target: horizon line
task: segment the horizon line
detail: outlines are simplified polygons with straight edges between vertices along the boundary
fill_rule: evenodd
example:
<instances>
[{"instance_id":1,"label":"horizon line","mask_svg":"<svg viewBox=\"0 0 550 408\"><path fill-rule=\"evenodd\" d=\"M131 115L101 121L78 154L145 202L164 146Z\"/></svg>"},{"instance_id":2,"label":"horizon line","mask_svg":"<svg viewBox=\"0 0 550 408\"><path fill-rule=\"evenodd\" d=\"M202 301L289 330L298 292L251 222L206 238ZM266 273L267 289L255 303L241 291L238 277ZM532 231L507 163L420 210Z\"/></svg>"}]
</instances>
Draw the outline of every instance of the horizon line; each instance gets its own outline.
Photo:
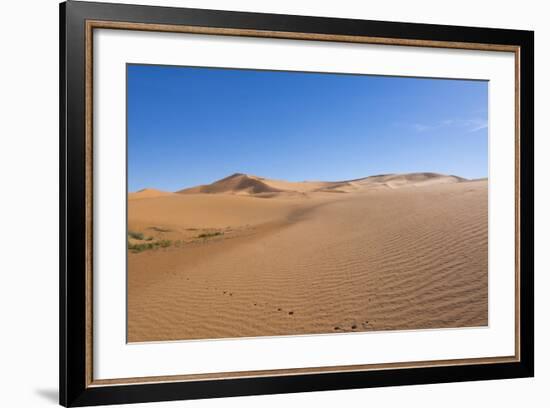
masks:
<instances>
[{"instance_id":1,"label":"horizon line","mask_svg":"<svg viewBox=\"0 0 550 408\"><path fill-rule=\"evenodd\" d=\"M373 177L379 177L400 175L423 174L429 174L448 177L456 177L462 179L465 181L475 181L488 179L488 176L484 177L472 178L471 179L454 174L449 174L430 171L413 171L415 172L395 173L386 173L376 174L349 179L339 180L329 180L313 179L296 181L273 177L260 176L250 173L234 172L227 176L216 179L208 183L198 184L181 187L174 191L160 189L155 187L144 187L134 191L127 191L127 193L132 194L142 192L148 190L157 190L163 192L177 193L179 191L209 185L228 179L239 176L253 177L266 180L282 181L292 183L312 183L316 182L337 183L351 182L365 179Z\"/></svg>"}]
</instances>

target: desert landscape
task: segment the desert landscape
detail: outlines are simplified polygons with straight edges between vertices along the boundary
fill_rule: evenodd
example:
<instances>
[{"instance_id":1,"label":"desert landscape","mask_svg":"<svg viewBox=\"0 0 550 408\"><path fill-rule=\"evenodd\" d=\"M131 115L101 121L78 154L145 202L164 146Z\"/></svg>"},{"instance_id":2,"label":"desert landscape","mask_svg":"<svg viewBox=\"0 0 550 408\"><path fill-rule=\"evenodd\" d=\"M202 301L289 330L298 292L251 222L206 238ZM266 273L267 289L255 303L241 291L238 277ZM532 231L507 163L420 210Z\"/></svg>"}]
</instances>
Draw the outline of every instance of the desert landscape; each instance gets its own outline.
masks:
<instances>
[{"instance_id":1,"label":"desert landscape","mask_svg":"<svg viewBox=\"0 0 550 408\"><path fill-rule=\"evenodd\" d=\"M134 342L353 332L484 326L488 324L488 179L468 180L457 176L429 173L389 174L335 182L315 181L293 182L237 173L212 183L173 192L146 189L128 195L128 342Z\"/></svg>"}]
</instances>

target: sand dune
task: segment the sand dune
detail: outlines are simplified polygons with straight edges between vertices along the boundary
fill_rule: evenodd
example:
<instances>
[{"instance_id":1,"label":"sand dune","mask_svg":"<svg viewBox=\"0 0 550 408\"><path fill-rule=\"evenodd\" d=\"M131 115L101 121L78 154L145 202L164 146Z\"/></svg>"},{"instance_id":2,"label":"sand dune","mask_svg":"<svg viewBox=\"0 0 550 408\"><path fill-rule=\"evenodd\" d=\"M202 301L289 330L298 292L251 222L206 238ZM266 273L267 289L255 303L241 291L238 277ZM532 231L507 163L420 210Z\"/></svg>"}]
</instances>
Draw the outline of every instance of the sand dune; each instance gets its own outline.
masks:
<instances>
[{"instance_id":1,"label":"sand dune","mask_svg":"<svg viewBox=\"0 0 550 408\"><path fill-rule=\"evenodd\" d=\"M128 205L129 230L143 235L143 242L171 242L164 247L160 245L138 252L130 251L128 258L128 341L147 341L385 330L482 326L488 323L487 284L487 180L468 181L459 177L427 173L384 175L337 182L288 182L241 174L236 174L209 185L184 190L177 194L162 194L141 200L130 199Z\"/></svg>"},{"instance_id":2,"label":"sand dune","mask_svg":"<svg viewBox=\"0 0 550 408\"><path fill-rule=\"evenodd\" d=\"M268 193L302 193L315 191L338 183L309 181L297 182L269 179L247 174L236 173L230 176L214 182L210 184L184 189L177 192L181 194L192 194L203 193L214 194L218 193L235 194L256 194L256 195Z\"/></svg>"},{"instance_id":3,"label":"sand dune","mask_svg":"<svg viewBox=\"0 0 550 408\"><path fill-rule=\"evenodd\" d=\"M129 193L128 195L128 199L131 200L145 198L150 198L173 195L173 193L163 191L149 188L150 189L143 189L133 193Z\"/></svg>"},{"instance_id":4,"label":"sand dune","mask_svg":"<svg viewBox=\"0 0 550 408\"><path fill-rule=\"evenodd\" d=\"M404 187L415 187L436 184L449 184L467 181L466 179L451 175L444 175L436 173L410 173L408 174L395 174L372 176L356 181L356 183L363 184L371 184L369 185L382 184L393 188Z\"/></svg>"},{"instance_id":5,"label":"sand dune","mask_svg":"<svg viewBox=\"0 0 550 408\"><path fill-rule=\"evenodd\" d=\"M254 194L276 192L282 191L271 186L267 183L263 182L260 178L239 173L235 173L235 174L208 185L204 185L178 191L178 193L186 194L193 193L245 193Z\"/></svg>"},{"instance_id":6,"label":"sand dune","mask_svg":"<svg viewBox=\"0 0 550 408\"><path fill-rule=\"evenodd\" d=\"M336 190L343 192L352 192L369 188L382 186L393 188L417 186L433 184L444 184L461 182L467 180L456 176L451 176L434 173L419 173L397 174L380 175L351 180L329 182L323 181L309 181L295 182L271 179L240 173L235 174L206 185L183 189L177 192L181 194L196 194L200 193L217 194L223 193L228 194L249 194L280 193L284 192L289 193L328 192Z\"/></svg>"}]
</instances>

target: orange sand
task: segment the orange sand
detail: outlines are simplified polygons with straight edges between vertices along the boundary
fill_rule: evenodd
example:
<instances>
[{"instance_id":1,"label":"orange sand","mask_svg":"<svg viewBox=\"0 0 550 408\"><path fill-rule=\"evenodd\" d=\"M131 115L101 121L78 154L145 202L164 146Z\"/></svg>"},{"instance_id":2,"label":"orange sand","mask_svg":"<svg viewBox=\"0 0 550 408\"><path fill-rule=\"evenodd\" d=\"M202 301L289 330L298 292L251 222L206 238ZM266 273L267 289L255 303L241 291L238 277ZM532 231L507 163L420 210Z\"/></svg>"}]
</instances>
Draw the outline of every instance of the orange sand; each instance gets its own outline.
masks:
<instances>
[{"instance_id":1,"label":"orange sand","mask_svg":"<svg viewBox=\"0 0 550 408\"><path fill-rule=\"evenodd\" d=\"M353 331L483 326L488 324L487 223L487 180L469 181L457 177L428 173L377 176L342 182L288 182L237 174L210 185L169 193L147 190L129 195L128 212L129 231L144 234L143 242L170 241L170 246L150 249L128 255L128 338L130 342L348 332Z\"/></svg>"}]
</instances>

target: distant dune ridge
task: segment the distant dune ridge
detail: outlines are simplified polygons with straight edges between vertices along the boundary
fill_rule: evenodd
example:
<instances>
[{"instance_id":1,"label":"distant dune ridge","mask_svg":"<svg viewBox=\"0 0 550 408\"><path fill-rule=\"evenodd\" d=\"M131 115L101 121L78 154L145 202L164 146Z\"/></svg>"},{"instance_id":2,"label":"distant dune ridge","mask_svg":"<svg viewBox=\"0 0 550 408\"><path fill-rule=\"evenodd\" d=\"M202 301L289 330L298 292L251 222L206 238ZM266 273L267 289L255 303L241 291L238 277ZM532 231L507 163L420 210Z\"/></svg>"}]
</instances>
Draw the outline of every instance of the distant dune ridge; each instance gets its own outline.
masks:
<instances>
[{"instance_id":1,"label":"distant dune ridge","mask_svg":"<svg viewBox=\"0 0 550 408\"><path fill-rule=\"evenodd\" d=\"M465 327L488 325L487 223L488 179L468 180L457 176L432 173L389 174L342 181L315 181L293 182L236 173L213 183L180 190L175 193L146 189L128 195L129 252L128 257L128 338L130 342L350 332L380 330Z\"/></svg>"},{"instance_id":2,"label":"distant dune ridge","mask_svg":"<svg viewBox=\"0 0 550 408\"><path fill-rule=\"evenodd\" d=\"M146 188L144 189L143 189L133 193L129 193L128 197L129 199L150 198L164 196L171 195L172 193L150 188Z\"/></svg>"},{"instance_id":3,"label":"distant dune ridge","mask_svg":"<svg viewBox=\"0 0 550 408\"><path fill-rule=\"evenodd\" d=\"M255 194L275 192L281 192L282 190L273 187L266 182L261 178L240 173L236 173L232 175L207 185L203 185L181 190L177 192L181 194L210 193L242 193Z\"/></svg>"},{"instance_id":4,"label":"distant dune ridge","mask_svg":"<svg viewBox=\"0 0 550 408\"><path fill-rule=\"evenodd\" d=\"M330 182L326 181L312 181L294 182L270 179L241 173L235 173L227 177L209 184L183 189L176 192L182 194L192 194L203 193L214 194L218 193L251 194L290 192L296 193L330 191L338 190L342 192L353 191L368 187L384 187L395 188L407 186L415 186L433 184L453 183L466 181L466 179L451 175L444 175L436 173L416 173L379 175L351 180Z\"/></svg>"}]
</instances>

